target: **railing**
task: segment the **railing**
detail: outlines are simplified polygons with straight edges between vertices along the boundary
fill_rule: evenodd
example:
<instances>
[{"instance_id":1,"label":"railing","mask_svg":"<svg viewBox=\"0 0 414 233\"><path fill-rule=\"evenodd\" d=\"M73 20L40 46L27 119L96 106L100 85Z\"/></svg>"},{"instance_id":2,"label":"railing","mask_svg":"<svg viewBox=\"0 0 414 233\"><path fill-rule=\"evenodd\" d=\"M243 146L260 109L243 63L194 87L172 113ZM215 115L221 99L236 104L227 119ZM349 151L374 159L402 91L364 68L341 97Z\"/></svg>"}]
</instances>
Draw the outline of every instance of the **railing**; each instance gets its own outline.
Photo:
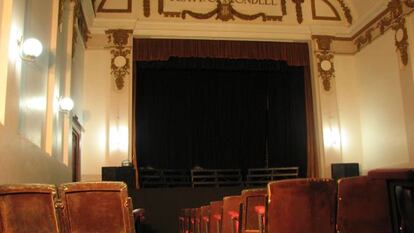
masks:
<instances>
[{"instance_id":1,"label":"railing","mask_svg":"<svg viewBox=\"0 0 414 233\"><path fill-rule=\"evenodd\" d=\"M141 186L146 188L167 187L187 187L191 186L190 178L190 174L188 170L183 170L161 169L149 169L141 168L140 170Z\"/></svg>"},{"instance_id":2,"label":"railing","mask_svg":"<svg viewBox=\"0 0 414 233\"><path fill-rule=\"evenodd\" d=\"M240 186L255 187L266 186L268 182L277 180L295 178L299 176L299 167L279 167L277 168L262 168L248 169L244 180L242 171L239 169L202 169L184 170L162 169L157 169L139 168L141 187L146 188L173 187L221 187Z\"/></svg>"},{"instance_id":3,"label":"railing","mask_svg":"<svg viewBox=\"0 0 414 233\"><path fill-rule=\"evenodd\" d=\"M286 179L297 178L299 175L299 167L281 167L277 168L262 168L248 169L248 171L246 177L246 186L250 187L255 186L262 186L267 184L268 182L277 180Z\"/></svg>"},{"instance_id":4,"label":"railing","mask_svg":"<svg viewBox=\"0 0 414 233\"><path fill-rule=\"evenodd\" d=\"M234 186L243 186L242 174L240 169L196 169L191 171L191 175L192 187L213 187Z\"/></svg>"}]
</instances>

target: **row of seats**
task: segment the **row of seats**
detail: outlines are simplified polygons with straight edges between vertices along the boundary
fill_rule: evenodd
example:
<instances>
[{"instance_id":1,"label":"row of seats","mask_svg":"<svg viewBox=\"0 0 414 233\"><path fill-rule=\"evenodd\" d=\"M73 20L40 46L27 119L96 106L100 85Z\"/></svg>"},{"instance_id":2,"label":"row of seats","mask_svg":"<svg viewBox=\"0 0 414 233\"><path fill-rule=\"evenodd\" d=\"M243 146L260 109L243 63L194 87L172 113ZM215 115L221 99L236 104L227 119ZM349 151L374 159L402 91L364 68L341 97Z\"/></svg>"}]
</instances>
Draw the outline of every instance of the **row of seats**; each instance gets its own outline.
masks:
<instances>
[{"instance_id":1,"label":"row of seats","mask_svg":"<svg viewBox=\"0 0 414 233\"><path fill-rule=\"evenodd\" d=\"M285 233L387 233L395 232L408 233L414 233L414 185L414 169L379 169L370 171L367 176L344 178L336 182L330 179L294 179L270 182L266 189L249 189L242 191L241 195L224 197L223 200L211 202L207 205L196 208L190 208L182 209L179 218L179 233L250 233L254 232ZM403 203L395 203L394 196L388 191L393 181L405 181L410 184L403 197ZM398 226L393 229L392 210L398 211Z\"/></svg>"},{"instance_id":2,"label":"row of seats","mask_svg":"<svg viewBox=\"0 0 414 233\"><path fill-rule=\"evenodd\" d=\"M135 233L131 198L128 197L127 186L121 182L107 182L85 183L79 182L63 184L58 186L41 184L0 185L0 233L45 233L74 232L85 233L89 232L100 233L118 232L127 233Z\"/></svg>"}]
</instances>

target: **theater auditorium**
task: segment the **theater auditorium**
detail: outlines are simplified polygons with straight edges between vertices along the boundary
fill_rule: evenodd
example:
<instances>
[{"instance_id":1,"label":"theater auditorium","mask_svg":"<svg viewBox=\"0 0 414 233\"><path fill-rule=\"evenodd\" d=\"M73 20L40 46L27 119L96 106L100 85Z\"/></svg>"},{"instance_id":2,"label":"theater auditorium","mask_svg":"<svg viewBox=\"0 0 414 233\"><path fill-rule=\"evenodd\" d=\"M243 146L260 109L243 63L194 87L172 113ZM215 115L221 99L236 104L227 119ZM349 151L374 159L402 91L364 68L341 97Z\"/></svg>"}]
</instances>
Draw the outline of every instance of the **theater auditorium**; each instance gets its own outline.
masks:
<instances>
[{"instance_id":1,"label":"theater auditorium","mask_svg":"<svg viewBox=\"0 0 414 233\"><path fill-rule=\"evenodd\" d=\"M414 233L414 0L0 0L0 233L325 233Z\"/></svg>"}]
</instances>

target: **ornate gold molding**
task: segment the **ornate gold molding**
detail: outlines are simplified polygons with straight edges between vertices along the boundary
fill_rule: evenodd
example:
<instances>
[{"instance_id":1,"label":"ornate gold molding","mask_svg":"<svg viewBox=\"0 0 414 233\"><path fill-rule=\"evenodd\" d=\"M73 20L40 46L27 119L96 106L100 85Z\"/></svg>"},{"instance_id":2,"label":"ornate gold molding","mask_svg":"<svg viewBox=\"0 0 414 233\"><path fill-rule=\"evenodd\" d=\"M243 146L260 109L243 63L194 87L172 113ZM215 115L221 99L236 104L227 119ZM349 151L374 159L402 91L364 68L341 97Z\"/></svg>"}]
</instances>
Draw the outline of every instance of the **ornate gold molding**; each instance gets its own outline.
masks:
<instances>
[{"instance_id":1,"label":"ornate gold molding","mask_svg":"<svg viewBox=\"0 0 414 233\"><path fill-rule=\"evenodd\" d=\"M405 22L405 18L401 17L398 20L392 27L395 32L395 44L397 48L401 57L401 60L404 65L408 65L408 35L406 26Z\"/></svg>"},{"instance_id":2,"label":"ornate gold molding","mask_svg":"<svg viewBox=\"0 0 414 233\"><path fill-rule=\"evenodd\" d=\"M311 0L312 14L312 18L315 20L326 20L339 21L341 20L340 16L338 12L332 4L327 0L321 0L331 9L335 16L317 16L316 11L316 6L315 1L317 0Z\"/></svg>"},{"instance_id":3,"label":"ornate gold molding","mask_svg":"<svg viewBox=\"0 0 414 233\"><path fill-rule=\"evenodd\" d=\"M295 4L296 11L297 21L300 25L303 21L302 4L303 2L304 4L304 0L292 0Z\"/></svg>"},{"instance_id":4,"label":"ornate gold molding","mask_svg":"<svg viewBox=\"0 0 414 233\"><path fill-rule=\"evenodd\" d=\"M353 20L352 13L351 15L351 10L349 8L345 3L344 0L337 0L339 3L343 11L348 23L351 24L352 24Z\"/></svg>"},{"instance_id":5,"label":"ornate gold molding","mask_svg":"<svg viewBox=\"0 0 414 233\"><path fill-rule=\"evenodd\" d=\"M150 0L143 0L143 4L144 16L146 17L150 17Z\"/></svg>"},{"instance_id":6,"label":"ornate gold molding","mask_svg":"<svg viewBox=\"0 0 414 233\"><path fill-rule=\"evenodd\" d=\"M395 32L395 45L401 57L402 64L408 64L408 35L405 23L405 18L413 12L414 12L414 0L390 0L386 9L379 14L365 26L351 37L331 37L334 45L332 51L343 54L354 54L358 52L391 29Z\"/></svg>"},{"instance_id":7,"label":"ornate gold molding","mask_svg":"<svg viewBox=\"0 0 414 233\"><path fill-rule=\"evenodd\" d=\"M331 49L332 39L332 37L328 36L317 36L312 38L315 40L317 46L317 50L315 52L317 60L317 64L319 76L322 78L322 83L325 91L330 91L331 89L331 81L335 76L335 71L333 59L334 59L334 55Z\"/></svg>"},{"instance_id":8,"label":"ornate gold molding","mask_svg":"<svg viewBox=\"0 0 414 233\"><path fill-rule=\"evenodd\" d=\"M111 58L111 75L114 77L116 86L118 90L122 90L125 83L124 79L126 75L130 74L131 49L131 42L130 38L133 32L132 30L117 29L113 30L109 30L105 31L106 36L107 34L108 42L109 46L106 48L109 48L111 52L112 57Z\"/></svg>"},{"instance_id":9,"label":"ornate gold molding","mask_svg":"<svg viewBox=\"0 0 414 233\"><path fill-rule=\"evenodd\" d=\"M217 17L215 18L224 21L235 20L235 17L244 20L251 21L260 18L265 22L268 21L282 21L283 17L287 14L286 7L286 0L281 0L282 16L268 15L264 13L259 13L250 15L242 13L236 10L233 6L233 0L230 0L222 2L222 0L216 0L217 4L216 8L211 11L206 13L202 13L194 12L190 10L184 10L180 12L172 12L164 11L164 0L158 0L158 12L160 15L164 15L164 17L181 17L182 19L186 19L187 15L192 17L196 19L209 19L215 16ZM302 0L295 0L298 1L304 1Z\"/></svg>"},{"instance_id":10,"label":"ornate gold molding","mask_svg":"<svg viewBox=\"0 0 414 233\"><path fill-rule=\"evenodd\" d=\"M132 0L127 0L127 8L125 9L108 9L104 8L107 1L108 0L102 0L100 4L98 5L97 12L100 13L131 13L132 11Z\"/></svg>"},{"instance_id":11,"label":"ornate gold molding","mask_svg":"<svg viewBox=\"0 0 414 233\"><path fill-rule=\"evenodd\" d=\"M414 0L405 0L405 3L407 7L414 8Z\"/></svg>"},{"instance_id":12,"label":"ornate gold molding","mask_svg":"<svg viewBox=\"0 0 414 233\"><path fill-rule=\"evenodd\" d=\"M78 28L83 40L85 45L86 45L87 42L90 37L91 39L91 34L88 27L81 2L80 0L76 0L75 11L75 20L74 20L77 25Z\"/></svg>"}]
</instances>

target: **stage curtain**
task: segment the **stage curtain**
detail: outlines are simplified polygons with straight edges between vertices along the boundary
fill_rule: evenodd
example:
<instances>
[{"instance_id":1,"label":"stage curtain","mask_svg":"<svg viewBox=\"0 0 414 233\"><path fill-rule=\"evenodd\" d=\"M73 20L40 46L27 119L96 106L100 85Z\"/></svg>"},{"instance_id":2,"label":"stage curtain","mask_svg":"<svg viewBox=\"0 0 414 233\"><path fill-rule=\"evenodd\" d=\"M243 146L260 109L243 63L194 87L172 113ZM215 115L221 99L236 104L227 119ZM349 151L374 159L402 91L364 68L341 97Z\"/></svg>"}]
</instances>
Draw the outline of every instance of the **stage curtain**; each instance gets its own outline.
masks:
<instances>
[{"instance_id":1,"label":"stage curtain","mask_svg":"<svg viewBox=\"0 0 414 233\"><path fill-rule=\"evenodd\" d=\"M187 58L173 58L168 61L150 62L137 62L137 102L136 108L138 165L158 168L171 169L190 169L195 166L206 168L255 168L289 166L299 166L302 177L306 176L306 121L304 87L304 67L290 67L284 62L256 60L240 60ZM266 140L268 144L269 158L266 162Z\"/></svg>"},{"instance_id":2,"label":"stage curtain","mask_svg":"<svg viewBox=\"0 0 414 233\"><path fill-rule=\"evenodd\" d=\"M133 55L134 61L165 61L172 57L191 58L191 57L206 58L245 59L251 59L264 60L269 59L275 61L285 61L290 66L297 66L303 68L304 78L306 121L306 134L307 170L307 177L318 177L318 173L314 121L311 77L310 73L309 50L307 43L264 42L229 41L195 40L159 39L134 39ZM133 158L136 162L137 150L134 144ZM134 88L134 101L137 101L135 95L138 88ZM140 74L137 74L136 79L139 80ZM137 141L134 137L133 142Z\"/></svg>"}]
</instances>

